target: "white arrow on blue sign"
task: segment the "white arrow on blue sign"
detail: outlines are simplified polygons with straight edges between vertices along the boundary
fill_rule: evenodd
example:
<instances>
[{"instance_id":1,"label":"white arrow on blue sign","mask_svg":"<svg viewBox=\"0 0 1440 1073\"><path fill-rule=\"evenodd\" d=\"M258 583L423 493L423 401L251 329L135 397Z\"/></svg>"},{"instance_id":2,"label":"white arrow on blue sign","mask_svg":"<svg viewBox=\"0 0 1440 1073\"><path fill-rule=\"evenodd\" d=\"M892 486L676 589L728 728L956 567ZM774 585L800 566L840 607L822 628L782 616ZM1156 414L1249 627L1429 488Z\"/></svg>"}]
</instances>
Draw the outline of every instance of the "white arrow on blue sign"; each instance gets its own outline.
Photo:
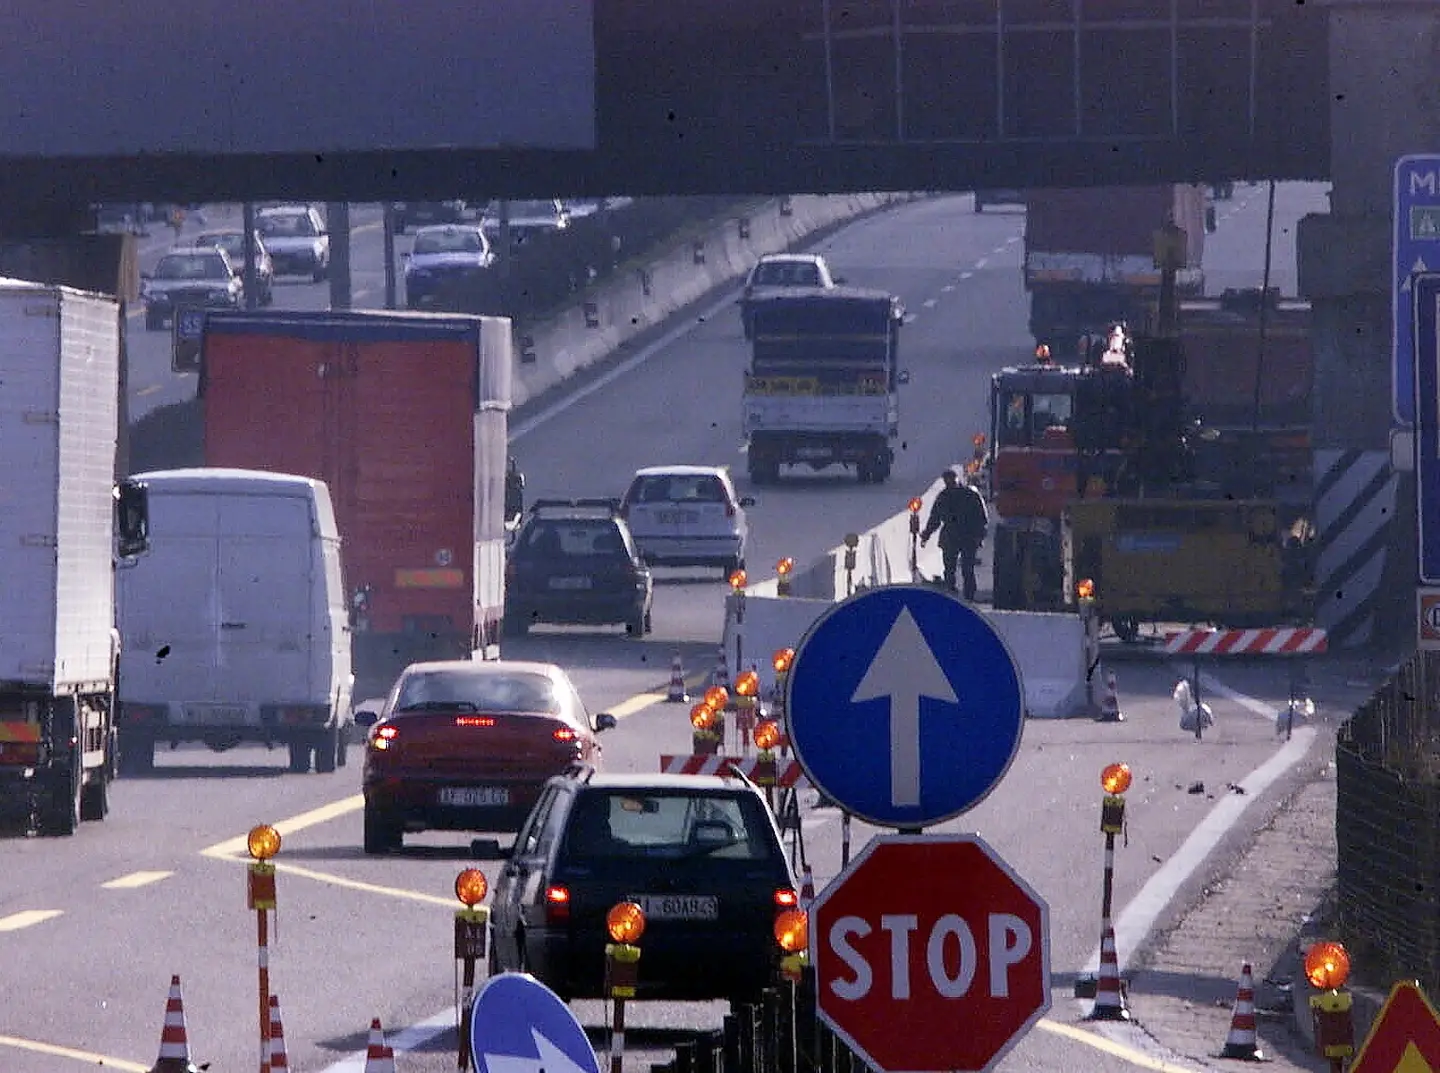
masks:
<instances>
[{"instance_id":1,"label":"white arrow on blue sign","mask_svg":"<svg viewBox=\"0 0 1440 1073\"><path fill-rule=\"evenodd\" d=\"M1413 278L1418 273L1440 270L1440 154L1406 156L1399 158L1394 169L1393 224L1393 404L1394 416L1403 427L1415 424L1416 371L1415 341L1412 334L1415 307Z\"/></svg>"},{"instance_id":2,"label":"white arrow on blue sign","mask_svg":"<svg viewBox=\"0 0 1440 1073\"><path fill-rule=\"evenodd\" d=\"M476 1073L599 1073L599 1060L584 1030L565 1002L546 986L528 974L504 973L490 977L473 1002L470 1027L471 1052Z\"/></svg>"},{"instance_id":3,"label":"white arrow on blue sign","mask_svg":"<svg viewBox=\"0 0 1440 1073\"><path fill-rule=\"evenodd\" d=\"M1020 671L1002 638L981 614L952 594L928 586L898 585L865 591L835 605L817 620L799 644L786 685L788 732L796 757L815 787L841 807L873 825L907 829L931 826L964 813L983 800L1004 775L1018 750L1025 719Z\"/></svg>"}]
</instances>

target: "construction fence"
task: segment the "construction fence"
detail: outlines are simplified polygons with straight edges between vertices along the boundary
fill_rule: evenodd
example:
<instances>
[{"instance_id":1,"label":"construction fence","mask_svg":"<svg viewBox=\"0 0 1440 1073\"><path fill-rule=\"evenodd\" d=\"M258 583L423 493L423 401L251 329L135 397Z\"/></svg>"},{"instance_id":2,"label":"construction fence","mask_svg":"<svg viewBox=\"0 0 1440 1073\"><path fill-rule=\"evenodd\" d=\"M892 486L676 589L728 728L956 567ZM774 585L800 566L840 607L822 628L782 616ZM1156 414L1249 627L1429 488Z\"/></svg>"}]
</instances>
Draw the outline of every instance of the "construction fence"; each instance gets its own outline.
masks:
<instances>
[{"instance_id":1,"label":"construction fence","mask_svg":"<svg viewBox=\"0 0 1440 1073\"><path fill-rule=\"evenodd\" d=\"M1440 653L1418 652L1340 728L1336 748L1337 913L1341 939L1356 961L1357 975L1383 987L1395 979L1415 978L1428 993L1440 992Z\"/></svg>"}]
</instances>

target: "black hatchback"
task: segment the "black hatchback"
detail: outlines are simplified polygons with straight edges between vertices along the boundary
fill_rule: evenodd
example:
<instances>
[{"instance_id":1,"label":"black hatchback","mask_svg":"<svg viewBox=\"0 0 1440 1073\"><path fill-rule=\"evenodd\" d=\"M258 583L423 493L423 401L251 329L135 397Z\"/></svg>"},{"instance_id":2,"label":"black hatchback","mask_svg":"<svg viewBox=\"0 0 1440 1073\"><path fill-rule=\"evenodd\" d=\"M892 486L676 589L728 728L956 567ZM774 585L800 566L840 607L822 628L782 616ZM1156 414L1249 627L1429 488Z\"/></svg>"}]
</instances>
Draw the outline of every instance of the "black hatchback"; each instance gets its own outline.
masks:
<instances>
[{"instance_id":1,"label":"black hatchback","mask_svg":"<svg viewBox=\"0 0 1440 1073\"><path fill-rule=\"evenodd\" d=\"M637 902L646 913L636 998L674 1001L753 1000L763 988L773 985L780 952L773 935L776 914L798 904L795 879L771 811L756 786L740 776L603 775L581 768L550 780L520 832L494 889L490 970L530 972L565 999L603 997L607 912L620 901Z\"/></svg>"},{"instance_id":2,"label":"black hatchback","mask_svg":"<svg viewBox=\"0 0 1440 1073\"><path fill-rule=\"evenodd\" d=\"M535 624L580 625L621 624L637 638L650 632L654 585L649 570L643 565L616 499L535 500L516 532L507 553L504 625L509 636L522 636Z\"/></svg>"}]
</instances>

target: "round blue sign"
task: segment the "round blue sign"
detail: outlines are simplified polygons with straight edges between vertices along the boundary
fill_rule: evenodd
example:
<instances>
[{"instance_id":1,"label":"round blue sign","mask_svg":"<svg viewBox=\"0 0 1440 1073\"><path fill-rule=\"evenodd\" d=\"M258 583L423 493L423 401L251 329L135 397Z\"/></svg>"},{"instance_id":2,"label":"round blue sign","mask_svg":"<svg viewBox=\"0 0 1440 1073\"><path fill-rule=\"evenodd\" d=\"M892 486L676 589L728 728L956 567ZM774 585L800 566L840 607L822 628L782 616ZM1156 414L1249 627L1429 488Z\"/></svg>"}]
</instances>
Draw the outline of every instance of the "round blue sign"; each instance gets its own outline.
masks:
<instances>
[{"instance_id":1,"label":"round blue sign","mask_svg":"<svg viewBox=\"0 0 1440 1073\"><path fill-rule=\"evenodd\" d=\"M536 978L524 973L504 973L491 977L479 992L473 1003L470 1029L471 1051L476 1073L599 1073L599 1061L586 1033L565 1002Z\"/></svg>"},{"instance_id":2,"label":"round blue sign","mask_svg":"<svg viewBox=\"0 0 1440 1073\"><path fill-rule=\"evenodd\" d=\"M952 594L927 586L899 585L865 591L836 605L815 622L798 647L786 687L786 712L795 755L818 790L855 816L877 826L916 828L934 825L964 813L980 802L1003 777L1019 748L1024 721L1023 691L1019 669L1003 639L981 614Z\"/></svg>"}]
</instances>

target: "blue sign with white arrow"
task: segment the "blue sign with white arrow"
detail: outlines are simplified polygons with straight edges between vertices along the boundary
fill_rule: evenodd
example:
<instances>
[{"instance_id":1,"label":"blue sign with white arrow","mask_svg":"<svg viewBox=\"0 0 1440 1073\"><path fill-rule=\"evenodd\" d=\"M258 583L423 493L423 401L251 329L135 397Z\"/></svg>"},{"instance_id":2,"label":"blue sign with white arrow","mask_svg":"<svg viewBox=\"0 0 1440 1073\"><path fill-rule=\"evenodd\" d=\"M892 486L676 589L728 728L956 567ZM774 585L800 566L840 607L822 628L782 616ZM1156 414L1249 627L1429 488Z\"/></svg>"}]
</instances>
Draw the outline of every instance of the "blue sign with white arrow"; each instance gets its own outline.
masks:
<instances>
[{"instance_id":1,"label":"blue sign with white arrow","mask_svg":"<svg viewBox=\"0 0 1440 1073\"><path fill-rule=\"evenodd\" d=\"M471 1052L476 1073L599 1073L599 1061L585 1031L564 1001L536 978L523 973L503 973L490 978L476 996L472 1009L470 1028Z\"/></svg>"},{"instance_id":2,"label":"blue sign with white arrow","mask_svg":"<svg viewBox=\"0 0 1440 1073\"><path fill-rule=\"evenodd\" d=\"M1414 278L1417 274L1440 270L1440 154L1401 156L1395 166L1393 208L1394 219L1393 348L1393 405L1395 418L1404 426L1413 426L1415 422L1416 366L1415 341L1412 334L1415 314Z\"/></svg>"},{"instance_id":3,"label":"blue sign with white arrow","mask_svg":"<svg viewBox=\"0 0 1440 1073\"><path fill-rule=\"evenodd\" d=\"M952 594L928 586L896 585L865 591L836 604L816 621L797 648L786 686L786 711L790 740L798 760L817 790L857 817L878 826L919 829L963 814L981 801L1003 777L1019 748L1025 715L1020 671L1002 638L981 614Z\"/></svg>"}]
</instances>

